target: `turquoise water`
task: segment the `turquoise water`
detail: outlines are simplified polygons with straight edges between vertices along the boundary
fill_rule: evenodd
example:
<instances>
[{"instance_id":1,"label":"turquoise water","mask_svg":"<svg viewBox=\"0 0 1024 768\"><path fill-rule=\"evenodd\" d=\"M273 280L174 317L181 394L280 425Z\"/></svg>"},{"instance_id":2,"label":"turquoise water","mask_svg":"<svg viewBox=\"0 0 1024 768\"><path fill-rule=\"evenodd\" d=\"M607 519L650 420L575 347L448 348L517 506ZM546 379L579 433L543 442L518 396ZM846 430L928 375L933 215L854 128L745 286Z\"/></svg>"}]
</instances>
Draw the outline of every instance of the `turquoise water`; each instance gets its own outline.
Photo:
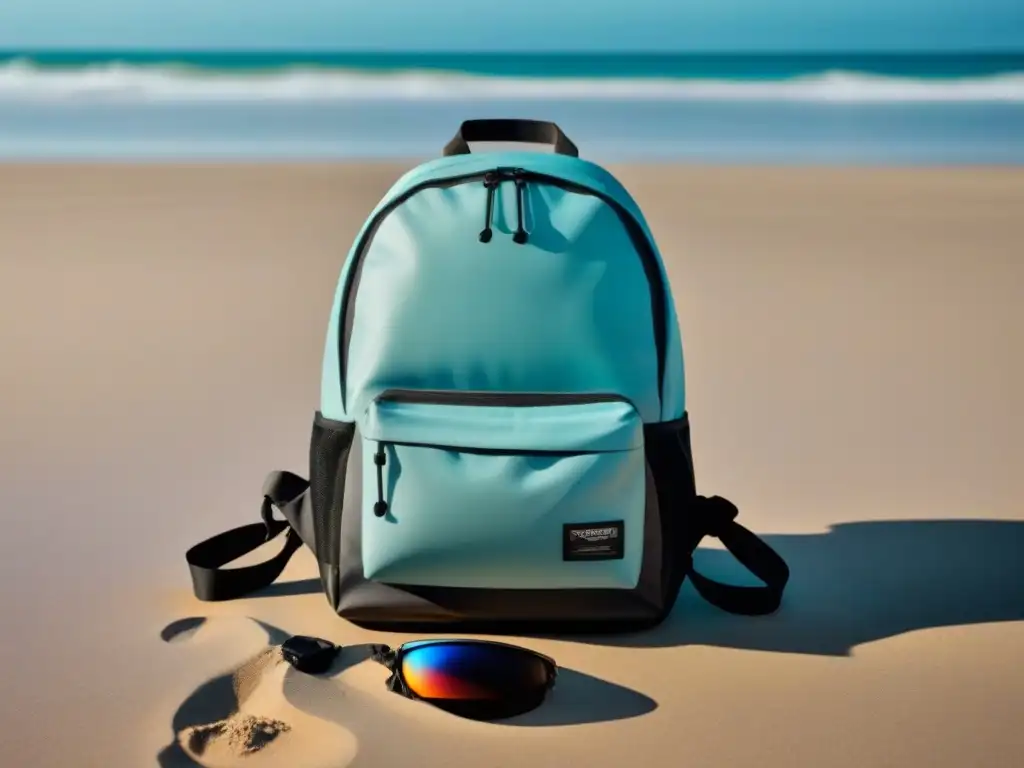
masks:
<instances>
[{"instance_id":1,"label":"turquoise water","mask_svg":"<svg viewBox=\"0 0 1024 768\"><path fill-rule=\"evenodd\" d=\"M434 156L463 118L488 116L537 117L557 120L588 156L598 160L649 159L726 162L945 164L949 163L1024 163L1024 53L980 54L425 54L65 52L0 52L0 158L271 159Z\"/></svg>"},{"instance_id":2,"label":"turquoise water","mask_svg":"<svg viewBox=\"0 0 1024 768\"><path fill-rule=\"evenodd\" d=\"M767 80L812 75L830 71L844 71L887 76L936 79L1024 73L1024 53L926 54L863 54L809 53L773 54L744 53L714 54L658 53L607 54L595 53L442 53L190 52L75 52L0 52L0 66L18 59L46 67L79 67L121 63L139 66L186 66L209 70L254 71L299 67L312 67L363 72L406 72L410 71L455 72L488 76L544 78L561 77L584 78L665 78Z\"/></svg>"}]
</instances>

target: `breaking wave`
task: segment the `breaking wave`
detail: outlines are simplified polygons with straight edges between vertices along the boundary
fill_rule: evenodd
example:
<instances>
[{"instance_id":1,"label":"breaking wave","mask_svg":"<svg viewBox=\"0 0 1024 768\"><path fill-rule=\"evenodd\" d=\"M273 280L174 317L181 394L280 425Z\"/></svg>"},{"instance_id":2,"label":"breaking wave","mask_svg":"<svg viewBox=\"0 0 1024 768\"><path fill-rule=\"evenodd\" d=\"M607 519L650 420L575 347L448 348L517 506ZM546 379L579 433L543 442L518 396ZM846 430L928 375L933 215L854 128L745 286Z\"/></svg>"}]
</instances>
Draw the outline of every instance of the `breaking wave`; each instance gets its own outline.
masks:
<instances>
[{"instance_id":1,"label":"breaking wave","mask_svg":"<svg viewBox=\"0 0 1024 768\"><path fill-rule=\"evenodd\" d=\"M1024 103L1024 72L949 79L914 79L837 70L783 80L660 79L650 78L520 78L417 71L387 73L325 68L285 68L257 71L109 63L61 69L36 66L28 60L10 60L0 65L0 101L232 102L290 102L515 100L778 101L835 103L936 103L995 102Z\"/></svg>"}]
</instances>

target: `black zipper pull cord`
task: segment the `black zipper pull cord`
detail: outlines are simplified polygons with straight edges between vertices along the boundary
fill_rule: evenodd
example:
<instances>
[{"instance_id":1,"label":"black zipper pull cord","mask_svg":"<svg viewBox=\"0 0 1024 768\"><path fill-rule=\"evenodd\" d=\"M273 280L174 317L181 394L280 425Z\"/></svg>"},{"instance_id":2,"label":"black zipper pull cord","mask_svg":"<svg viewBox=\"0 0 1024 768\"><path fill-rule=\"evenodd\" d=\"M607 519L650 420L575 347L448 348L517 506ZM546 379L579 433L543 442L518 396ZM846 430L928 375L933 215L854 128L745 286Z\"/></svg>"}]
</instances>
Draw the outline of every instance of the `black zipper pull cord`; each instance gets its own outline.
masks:
<instances>
[{"instance_id":1,"label":"black zipper pull cord","mask_svg":"<svg viewBox=\"0 0 1024 768\"><path fill-rule=\"evenodd\" d=\"M514 178L516 190L517 212L517 229L513 236L514 242L518 244L525 244L528 240L528 235L524 227L524 204L526 181L521 171L514 171Z\"/></svg>"},{"instance_id":2,"label":"black zipper pull cord","mask_svg":"<svg viewBox=\"0 0 1024 768\"><path fill-rule=\"evenodd\" d=\"M374 505L373 512L378 517L384 517L387 513L388 509L388 505L384 498L383 485L383 469L386 463L386 454L384 450L384 443L379 441L377 451L374 456L374 462L376 466L377 492L378 499Z\"/></svg>"},{"instance_id":3,"label":"black zipper pull cord","mask_svg":"<svg viewBox=\"0 0 1024 768\"><path fill-rule=\"evenodd\" d=\"M479 237L480 242L487 243L492 239L493 232L491 226L493 216L493 212L495 193L499 183L499 178L497 174L489 173L484 176L484 184L486 191L486 203L485 224L484 229L480 232Z\"/></svg>"}]
</instances>

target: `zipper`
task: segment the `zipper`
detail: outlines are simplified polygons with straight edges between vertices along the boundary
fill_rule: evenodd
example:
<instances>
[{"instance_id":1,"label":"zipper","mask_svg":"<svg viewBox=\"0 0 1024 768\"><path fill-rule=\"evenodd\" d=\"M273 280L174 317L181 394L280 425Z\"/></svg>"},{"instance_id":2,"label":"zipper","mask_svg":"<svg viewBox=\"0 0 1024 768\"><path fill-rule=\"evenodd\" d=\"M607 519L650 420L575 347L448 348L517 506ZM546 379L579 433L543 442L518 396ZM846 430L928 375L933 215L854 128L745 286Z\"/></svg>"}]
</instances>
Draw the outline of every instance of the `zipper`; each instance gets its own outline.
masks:
<instances>
[{"instance_id":1,"label":"zipper","mask_svg":"<svg viewBox=\"0 0 1024 768\"><path fill-rule=\"evenodd\" d=\"M488 173L483 177L483 183L486 190L485 225L479 236L481 242L486 243L491 241L493 234L491 226L493 215L495 194L497 189L503 181L510 180L515 183L516 215L517 227L513 235L513 241L518 244L524 244L528 242L528 234L525 229L524 219L525 203L525 195L527 180L523 169L499 169Z\"/></svg>"},{"instance_id":2,"label":"zipper","mask_svg":"<svg viewBox=\"0 0 1024 768\"><path fill-rule=\"evenodd\" d=\"M493 218L493 209L496 190L500 183L500 179L497 173L489 173L484 176L484 184L486 191L486 206L484 227L479 235L480 242L485 243L491 242L493 232L491 226Z\"/></svg>"},{"instance_id":3,"label":"zipper","mask_svg":"<svg viewBox=\"0 0 1024 768\"><path fill-rule=\"evenodd\" d=\"M377 500L374 505L373 510L376 517L384 517L387 513L388 509L388 505L384 497L383 484L383 473L386 462L385 442L378 442L377 446L377 450L374 456L374 463L376 467L377 495Z\"/></svg>"},{"instance_id":4,"label":"zipper","mask_svg":"<svg viewBox=\"0 0 1024 768\"><path fill-rule=\"evenodd\" d=\"M622 402L634 406L629 399L616 393L532 393L441 390L388 389L380 393L374 400L381 402L387 402L432 405L453 405L503 407L536 407L589 404L607 402Z\"/></svg>"},{"instance_id":5,"label":"zipper","mask_svg":"<svg viewBox=\"0 0 1024 768\"><path fill-rule=\"evenodd\" d=\"M616 212L627 231L631 241L641 260L649 285L656 351L659 401L662 399L667 341L665 287L660 268L652 246L635 217L624 207L610 196L588 187L545 174L517 168L500 167L484 172L477 172L421 182L404 191L376 214L356 245L352 270L342 292L342 327L339 341L339 373L342 381L346 380L347 357L354 321L354 296L358 288L365 256L379 228L388 215L420 191L431 188L446 188L479 181L484 181L488 196L485 227L480 234L480 242L489 242L493 236L491 224L495 191L501 180L510 179L517 183L517 230L513 237L514 242L526 242L528 237L523 226L523 202L527 181L539 183L598 198Z\"/></svg>"},{"instance_id":6,"label":"zipper","mask_svg":"<svg viewBox=\"0 0 1024 768\"><path fill-rule=\"evenodd\" d=\"M609 402L622 402L634 407L630 399L615 393L531 393L435 390L388 389L378 394L374 401L430 405L449 405L505 407L548 407ZM384 493L384 469L387 463L386 447L397 444L440 449L451 448L440 444L378 441L374 459L376 471L377 497L372 510L377 518L386 516L389 508ZM543 450L513 451L462 447L459 451L465 453L505 455L509 453L552 456L575 455L576 452Z\"/></svg>"},{"instance_id":7,"label":"zipper","mask_svg":"<svg viewBox=\"0 0 1024 768\"><path fill-rule=\"evenodd\" d=\"M528 242L528 236L524 226L524 208L526 181L525 172L520 169L513 170L513 179L515 184L516 192L517 228L513 236L513 241L518 244L524 244Z\"/></svg>"}]
</instances>

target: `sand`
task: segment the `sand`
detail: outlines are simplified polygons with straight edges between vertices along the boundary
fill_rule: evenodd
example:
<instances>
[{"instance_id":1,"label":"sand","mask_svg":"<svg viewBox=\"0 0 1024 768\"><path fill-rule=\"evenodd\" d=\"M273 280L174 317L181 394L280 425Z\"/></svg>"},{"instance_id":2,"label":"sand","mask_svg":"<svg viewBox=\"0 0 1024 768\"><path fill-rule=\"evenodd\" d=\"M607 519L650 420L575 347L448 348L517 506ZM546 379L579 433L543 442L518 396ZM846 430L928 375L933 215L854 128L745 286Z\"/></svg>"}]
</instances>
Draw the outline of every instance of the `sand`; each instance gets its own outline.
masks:
<instances>
[{"instance_id":1,"label":"sand","mask_svg":"<svg viewBox=\"0 0 1024 768\"><path fill-rule=\"evenodd\" d=\"M672 619L655 632L619 638L521 640L555 658L565 670L551 702L508 725L466 722L385 691L385 674L357 646L403 638L358 630L335 617L318 591L311 554L297 554L278 586L253 599L206 605L193 599L182 552L203 536L255 519L264 472L281 467L305 474L309 429L318 398L323 337L337 273L358 225L405 165L169 167L27 165L0 167L0 478L4 501L0 513L0 746L4 766L77 768L161 765L322 767L646 765L704 767L1012 766L1024 750L1024 283L1024 171L1005 169L860 170L642 167L614 168L647 212L668 264L683 329L698 485L737 501L743 521L787 556L794 574L782 611L762 620L722 615L685 588ZM275 658L272 646L300 632L352 646L323 677L303 676ZM720 550L708 546L698 559L712 573L732 573Z\"/></svg>"}]
</instances>

